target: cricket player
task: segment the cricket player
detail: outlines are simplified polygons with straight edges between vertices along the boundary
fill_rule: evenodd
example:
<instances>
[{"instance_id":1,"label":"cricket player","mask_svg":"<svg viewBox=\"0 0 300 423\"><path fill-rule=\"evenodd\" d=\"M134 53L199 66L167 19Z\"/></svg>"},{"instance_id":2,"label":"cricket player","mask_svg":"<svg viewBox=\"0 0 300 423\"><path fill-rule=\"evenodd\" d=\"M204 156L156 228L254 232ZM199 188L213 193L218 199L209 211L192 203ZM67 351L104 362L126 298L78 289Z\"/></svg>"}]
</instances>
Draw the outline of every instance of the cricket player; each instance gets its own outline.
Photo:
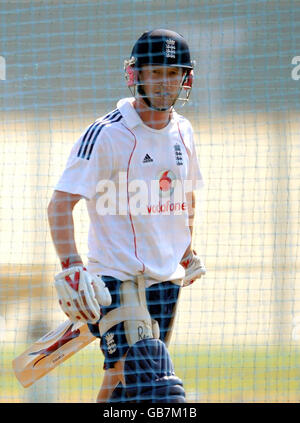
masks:
<instances>
[{"instance_id":1,"label":"cricket player","mask_svg":"<svg viewBox=\"0 0 300 423\"><path fill-rule=\"evenodd\" d=\"M135 43L130 58L124 62L125 76L133 97L121 99L114 110L98 119L85 130L72 149L64 171L57 184L48 208L49 221L53 242L62 265L62 271L54 277L61 308L72 321L87 322L92 333L99 337L104 359L105 374L97 402L185 402L185 391L181 380L176 376L167 347L169 343L180 291L205 273L204 264L192 248L193 219L195 204L195 190L202 188L202 178L196 155L191 123L174 110L175 103L188 100L193 81L193 63L187 42L179 33L165 29L157 29L144 33ZM85 199L90 220L88 261L85 265L75 244L73 209L80 199Z\"/></svg>"}]
</instances>

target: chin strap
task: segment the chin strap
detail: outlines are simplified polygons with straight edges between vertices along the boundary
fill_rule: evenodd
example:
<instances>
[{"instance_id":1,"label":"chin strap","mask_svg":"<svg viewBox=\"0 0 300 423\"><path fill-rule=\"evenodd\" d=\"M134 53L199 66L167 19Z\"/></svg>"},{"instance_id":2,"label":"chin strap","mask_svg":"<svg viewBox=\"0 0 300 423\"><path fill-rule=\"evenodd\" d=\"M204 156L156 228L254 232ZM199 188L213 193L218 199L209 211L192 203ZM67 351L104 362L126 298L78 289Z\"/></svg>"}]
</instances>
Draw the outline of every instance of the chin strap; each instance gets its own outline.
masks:
<instances>
[{"instance_id":1,"label":"chin strap","mask_svg":"<svg viewBox=\"0 0 300 423\"><path fill-rule=\"evenodd\" d=\"M143 88L143 85L137 85L137 90L140 95L148 107L153 110L158 111L167 111L173 107L179 95L179 92L178 95L172 105L166 108L160 108L156 107L152 104L150 100L147 96Z\"/></svg>"},{"instance_id":2,"label":"chin strap","mask_svg":"<svg viewBox=\"0 0 300 423\"><path fill-rule=\"evenodd\" d=\"M184 85L184 83L188 76L186 72L182 78L181 87L179 88L178 93L171 106L165 108L161 108L155 107L147 96L144 90L143 86L144 85L140 83L139 77L137 77L138 80L136 85L138 94L140 95L148 107L153 110L158 111L167 111L171 109L175 104L180 95L182 89ZM189 99L187 98L186 102Z\"/></svg>"}]
</instances>

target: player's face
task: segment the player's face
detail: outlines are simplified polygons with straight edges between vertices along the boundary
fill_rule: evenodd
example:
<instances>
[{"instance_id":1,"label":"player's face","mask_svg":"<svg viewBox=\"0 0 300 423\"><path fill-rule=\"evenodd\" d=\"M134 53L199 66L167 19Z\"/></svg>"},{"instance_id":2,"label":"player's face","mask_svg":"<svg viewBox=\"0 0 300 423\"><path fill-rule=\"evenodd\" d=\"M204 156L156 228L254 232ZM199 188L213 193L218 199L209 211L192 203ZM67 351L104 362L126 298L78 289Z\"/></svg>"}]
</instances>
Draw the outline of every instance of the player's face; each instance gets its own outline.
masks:
<instances>
[{"instance_id":1,"label":"player's face","mask_svg":"<svg viewBox=\"0 0 300 423\"><path fill-rule=\"evenodd\" d=\"M142 71L140 73L140 82L143 84L145 93L150 100L153 106L160 108L168 108L172 106L178 95L183 75L183 69L176 67L171 67L148 65L143 67Z\"/></svg>"}]
</instances>

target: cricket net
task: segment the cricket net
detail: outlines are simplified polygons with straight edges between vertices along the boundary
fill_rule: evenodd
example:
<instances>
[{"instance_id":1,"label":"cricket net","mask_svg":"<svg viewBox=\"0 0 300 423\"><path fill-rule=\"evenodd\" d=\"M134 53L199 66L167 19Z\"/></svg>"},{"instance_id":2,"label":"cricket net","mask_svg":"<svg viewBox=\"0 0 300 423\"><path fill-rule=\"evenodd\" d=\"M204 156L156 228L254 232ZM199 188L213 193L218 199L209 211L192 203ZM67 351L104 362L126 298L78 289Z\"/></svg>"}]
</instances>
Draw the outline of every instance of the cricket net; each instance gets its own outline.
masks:
<instances>
[{"instance_id":1,"label":"cricket net","mask_svg":"<svg viewBox=\"0 0 300 423\"><path fill-rule=\"evenodd\" d=\"M114 109L119 98L129 96L124 78L123 61L129 57L133 44L144 31L159 27L166 27L181 33L187 40L196 63L194 84L189 103L177 111L187 117L194 126L198 158L205 182L198 204L194 233L194 247L205 261L207 275L182 293L170 349L177 375L183 379L188 402L294 402L299 400L300 316L299 251L299 102L300 74L297 69L300 37L300 5L297 1L181 0L56 1L25 1L1 3L0 12L0 52L1 152L0 175L2 199L0 209L0 345L1 385L0 402L94 402L101 383L103 358L96 340L28 389L23 389L13 375L11 364L13 359L37 339L64 321L65 317L58 304L53 282L54 274L60 270L51 239L47 219L47 207L54 187L64 167L72 145L85 128L98 117ZM80 254L86 259L88 219L84 201L75 207L75 233Z\"/></svg>"}]
</instances>

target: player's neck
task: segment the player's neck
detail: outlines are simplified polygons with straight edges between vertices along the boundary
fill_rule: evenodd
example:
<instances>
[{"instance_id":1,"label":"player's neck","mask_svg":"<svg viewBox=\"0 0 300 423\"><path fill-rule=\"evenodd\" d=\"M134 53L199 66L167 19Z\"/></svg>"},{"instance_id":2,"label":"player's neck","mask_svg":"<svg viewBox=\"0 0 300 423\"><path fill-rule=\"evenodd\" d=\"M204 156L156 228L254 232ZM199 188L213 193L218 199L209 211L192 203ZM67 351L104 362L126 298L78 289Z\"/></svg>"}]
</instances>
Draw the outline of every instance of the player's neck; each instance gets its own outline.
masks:
<instances>
[{"instance_id":1,"label":"player's neck","mask_svg":"<svg viewBox=\"0 0 300 423\"><path fill-rule=\"evenodd\" d=\"M162 129L167 126L171 118L172 114L172 109L165 111L158 111L150 109L139 96L134 102L133 105L136 111L139 115L143 122L148 126L154 129Z\"/></svg>"}]
</instances>

